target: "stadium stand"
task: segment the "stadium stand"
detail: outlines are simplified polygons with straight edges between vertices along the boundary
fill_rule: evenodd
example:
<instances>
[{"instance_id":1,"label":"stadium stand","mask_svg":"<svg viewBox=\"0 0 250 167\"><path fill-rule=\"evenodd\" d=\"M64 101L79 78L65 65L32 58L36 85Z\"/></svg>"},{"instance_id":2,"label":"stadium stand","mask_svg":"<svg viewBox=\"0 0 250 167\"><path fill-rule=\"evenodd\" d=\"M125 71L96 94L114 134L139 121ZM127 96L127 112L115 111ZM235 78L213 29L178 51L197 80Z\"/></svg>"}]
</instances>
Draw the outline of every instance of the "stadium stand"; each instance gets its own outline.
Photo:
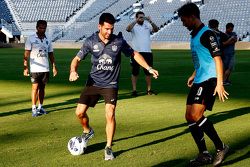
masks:
<instances>
[{"instance_id":1,"label":"stadium stand","mask_svg":"<svg viewBox=\"0 0 250 167\"><path fill-rule=\"evenodd\" d=\"M81 7L85 5L87 0L69 0L71 1L63 0L44 0L40 1L28 0L12 0L13 4L14 4L18 14L23 22L35 22L40 19L44 19L50 22L64 22L70 17L76 13Z\"/></svg>"},{"instance_id":2,"label":"stadium stand","mask_svg":"<svg viewBox=\"0 0 250 167\"><path fill-rule=\"evenodd\" d=\"M109 12L116 16L117 21L114 33L122 32L125 39L129 41L131 40L131 34L126 31L127 25L134 20L134 16L136 11L133 4L138 3L142 4L140 9L144 12L146 16L150 16L159 28L159 31L151 35L152 41L164 41L177 42L182 41L186 42L189 41L189 33L187 29L181 25L183 24L178 18L176 11L183 4L191 0L109 0L73 0L69 1L65 0L45 0L41 1L35 0L0 0L1 8L0 19L3 19L17 29L15 16L20 19L22 26L24 29L23 33L25 34L25 30L32 27L35 32L35 22L39 19L44 19L49 22L48 31L54 40L52 41L63 42L81 42L88 36L97 31L97 24L100 14L104 12ZM224 32L226 23L231 22L235 24L235 30L238 35L240 40L249 40L250 25L249 14L250 5L249 0L201 0L203 1L196 0L201 10L201 18L206 25L209 19L216 19L220 21L220 30ZM6 5L6 2L12 6L10 11L10 5Z\"/></svg>"},{"instance_id":3,"label":"stadium stand","mask_svg":"<svg viewBox=\"0 0 250 167\"><path fill-rule=\"evenodd\" d=\"M0 0L0 26L1 24L0 29L3 25L4 26L10 31L14 34L12 35L20 35L20 31L17 25L16 24L14 19L5 1L4 0Z\"/></svg>"}]
</instances>

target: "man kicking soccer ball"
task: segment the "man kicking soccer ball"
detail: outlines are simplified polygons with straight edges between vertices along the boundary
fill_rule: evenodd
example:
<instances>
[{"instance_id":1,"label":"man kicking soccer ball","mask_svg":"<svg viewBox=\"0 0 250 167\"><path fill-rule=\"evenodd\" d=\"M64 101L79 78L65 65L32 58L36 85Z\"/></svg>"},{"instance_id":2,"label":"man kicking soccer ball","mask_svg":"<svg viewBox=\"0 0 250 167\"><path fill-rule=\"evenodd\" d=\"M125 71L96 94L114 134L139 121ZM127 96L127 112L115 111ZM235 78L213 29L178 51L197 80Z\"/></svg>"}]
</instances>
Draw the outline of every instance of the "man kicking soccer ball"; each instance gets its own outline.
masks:
<instances>
[{"instance_id":1,"label":"man kicking soccer ball","mask_svg":"<svg viewBox=\"0 0 250 167\"><path fill-rule=\"evenodd\" d=\"M86 86L82 92L76 110L76 114L82 126L83 130L83 136L82 134L83 141L87 143L89 139L93 137L94 133L93 129L89 125L89 119L87 113L86 113L89 107L94 107L102 95L105 101L106 121L106 127L107 143L105 149L105 160L113 160L114 156L111 148L116 126L115 113L116 104L117 100L119 75L121 66L121 51L127 56L134 56L134 58L140 65L146 69L152 74L154 78L158 78L158 72L148 65L141 55L137 52L132 49L123 38L122 35L117 35L119 36L113 34L115 19L113 15L109 13L103 13L99 19L99 23L98 27L99 31L95 33L86 39L83 45L78 53L71 63L69 81L76 81L79 77L77 73L77 69L79 64L81 60L85 59L88 53L91 53L92 57L91 56L92 68L87 81Z\"/></svg>"},{"instance_id":2,"label":"man kicking soccer ball","mask_svg":"<svg viewBox=\"0 0 250 167\"><path fill-rule=\"evenodd\" d=\"M207 109L211 111L215 100L215 95L218 94L220 100L224 102L224 99L227 98L228 93L224 90L223 83L223 70L222 61L220 55L220 50L218 46L218 42L215 35L212 30L211 30L201 22L200 17L200 12L198 7L193 3L187 3L178 10L178 14L182 21L184 26L191 32L191 48L195 71L193 73L188 79L187 83L188 87L191 87L190 92L187 98L186 113L186 119L189 125L189 128L194 139L198 147L199 151L198 157L195 159L190 161L190 166L198 166L206 164L212 163L212 157L207 150L204 138L204 133L212 140L216 148L217 152L215 156L213 161L213 165L216 166L220 165L224 159L229 149L229 147L222 142L217 133L212 123L204 115L204 111Z\"/></svg>"}]
</instances>

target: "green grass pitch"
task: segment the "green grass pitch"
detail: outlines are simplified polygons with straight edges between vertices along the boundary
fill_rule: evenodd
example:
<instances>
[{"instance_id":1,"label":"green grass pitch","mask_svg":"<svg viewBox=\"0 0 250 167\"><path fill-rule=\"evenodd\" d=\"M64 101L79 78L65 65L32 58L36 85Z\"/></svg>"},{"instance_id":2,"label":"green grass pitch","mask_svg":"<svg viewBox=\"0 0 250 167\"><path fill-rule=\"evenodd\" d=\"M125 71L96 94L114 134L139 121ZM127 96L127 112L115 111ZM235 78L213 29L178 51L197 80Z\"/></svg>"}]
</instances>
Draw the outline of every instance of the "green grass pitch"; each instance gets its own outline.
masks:
<instances>
[{"instance_id":1,"label":"green grass pitch","mask_svg":"<svg viewBox=\"0 0 250 167\"><path fill-rule=\"evenodd\" d=\"M101 100L95 108L88 111L91 125L95 131L95 137L90 140L86 154L79 156L72 156L67 149L67 143L70 138L81 134L81 127L74 114L76 104L90 68L90 58L82 62L79 67L79 81L72 83L68 81L70 61L79 50L69 49L55 49L55 55L59 72L58 76L54 78L51 76L50 81L46 88L46 95L44 104L49 114L34 119L31 115L31 85L29 77L23 77L23 49L0 49L0 157L0 167L7 167L51 167L56 166L65 167L72 166L76 167L89 166L145 167L154 166L181 167L186 166L187 162L197 154L197 149L184 119L186 96L189 90L186 85L186 80L193 71L193 68L190 51L160 50L154 50L154 67L159 70L160 75L159 79L153 81L153 89L159 93L157 96L145 96L146 87L142 70L138 83L139 97L133 98L129 95L131 91L129 58L123 57L120 81L119 99L116 112L117 130L115 135L113 149L117 158L113 161L105 162L103 158L106 139L105 130L104 104ZM226 88L230 94L229 99L223 103L217 99L212 112L206 112L206 116L213 122L222 140L230 146L231 150L229 155L224 162L224 166L243 167L249 166L250 162L250 72L250 51L236 51L236 67L231 77L232 86ZM207 145L210 152L214 154L215 150L212 142L206 137Z\"/></svg>"}]
</instances>

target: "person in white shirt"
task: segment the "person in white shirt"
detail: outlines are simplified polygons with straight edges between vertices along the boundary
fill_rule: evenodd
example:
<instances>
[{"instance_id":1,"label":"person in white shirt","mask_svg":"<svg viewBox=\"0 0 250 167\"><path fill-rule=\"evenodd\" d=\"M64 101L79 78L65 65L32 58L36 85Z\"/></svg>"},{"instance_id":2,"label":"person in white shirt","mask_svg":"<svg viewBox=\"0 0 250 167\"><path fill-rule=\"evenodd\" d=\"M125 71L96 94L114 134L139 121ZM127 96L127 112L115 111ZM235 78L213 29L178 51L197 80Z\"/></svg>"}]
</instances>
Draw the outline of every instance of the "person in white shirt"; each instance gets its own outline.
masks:
<instances>
[{"instance_id":1,"label":"person in white shirt","mask_svg":"<svg viewBox=\"0 0 250 167\"><path fill-rule=\"evenodd\" d=\"M29 76L31 77L32 89L31 95L32 101L32 116L35 117L43 114L47 114L47 113L43 107L43 104L45 92L45 86L47 83L49 79L49 59L53 67L53 76L56 76L58 71L57 70L54 57L52 45L50 40L46 37L45 33L47 26L47 22L44 20L38 20L36 26L37 32L34 34L28 37L25 44L24 61L24 73L23 71L24 76ZM30 70L29 72L28 65L28 59L30 56ZM39 104L37 109L36 105L37 100Z\"/></svg>"},{"instance_id":2,"label":"person in white shirt","mask_svg":"<svg viewBox=\"0 0 250 167\"><path fill-rule=\"evenodd\" d=\"M153 55L151 49L151 41L150 37L151 33L156 32L158 31L158 27L152 22L150 17L145 17L145 14L141 11L140 11L136 13L136 20L127 26L126 30L132 34L132 48L143 56L147 63L151 66L153 66ZM131 57L132 75L131 79L132 81L132 85L133 89L132 96L137 96L137 90L136 86L139 73L140 69L140 65L135 61L133 57ZM146 69L144 72L146 76L145 78L147 86L147 94L150 95L155 95L155 94L151 89L151 76Z\"/></svg>"}]
</instances>

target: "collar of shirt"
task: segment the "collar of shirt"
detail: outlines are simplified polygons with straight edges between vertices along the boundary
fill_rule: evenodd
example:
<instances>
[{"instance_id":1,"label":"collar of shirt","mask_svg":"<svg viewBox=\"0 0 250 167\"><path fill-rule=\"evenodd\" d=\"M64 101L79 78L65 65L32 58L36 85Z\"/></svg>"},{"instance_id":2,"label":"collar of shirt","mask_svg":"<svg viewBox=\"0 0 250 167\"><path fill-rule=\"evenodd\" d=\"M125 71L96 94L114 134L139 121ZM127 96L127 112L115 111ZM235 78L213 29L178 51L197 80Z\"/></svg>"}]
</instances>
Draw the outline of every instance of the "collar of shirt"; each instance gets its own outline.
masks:
<instances>
[{"instance_id":1,"label":"collar of shirt","mask_svg":"<svg viewBox=\"0 0 250 167\"><path fill-rule=\"evenodd\" d=\"M40 39L37 33L35 33L35 37ZM47 39L46 35L44 35L44 37L42 39L46 38Z\"/></svg>"},{"instance_id":2,"label":"collar of shirt","mask_svg":"<svg viewBox=\"0 0 250 167\"><path fill-rule=\"evenodd\" d=\"M198 33L205 25L202 23L199 27L193 30L190 34L192 37L195 37Z\"/></svg>"}]
</instances>

